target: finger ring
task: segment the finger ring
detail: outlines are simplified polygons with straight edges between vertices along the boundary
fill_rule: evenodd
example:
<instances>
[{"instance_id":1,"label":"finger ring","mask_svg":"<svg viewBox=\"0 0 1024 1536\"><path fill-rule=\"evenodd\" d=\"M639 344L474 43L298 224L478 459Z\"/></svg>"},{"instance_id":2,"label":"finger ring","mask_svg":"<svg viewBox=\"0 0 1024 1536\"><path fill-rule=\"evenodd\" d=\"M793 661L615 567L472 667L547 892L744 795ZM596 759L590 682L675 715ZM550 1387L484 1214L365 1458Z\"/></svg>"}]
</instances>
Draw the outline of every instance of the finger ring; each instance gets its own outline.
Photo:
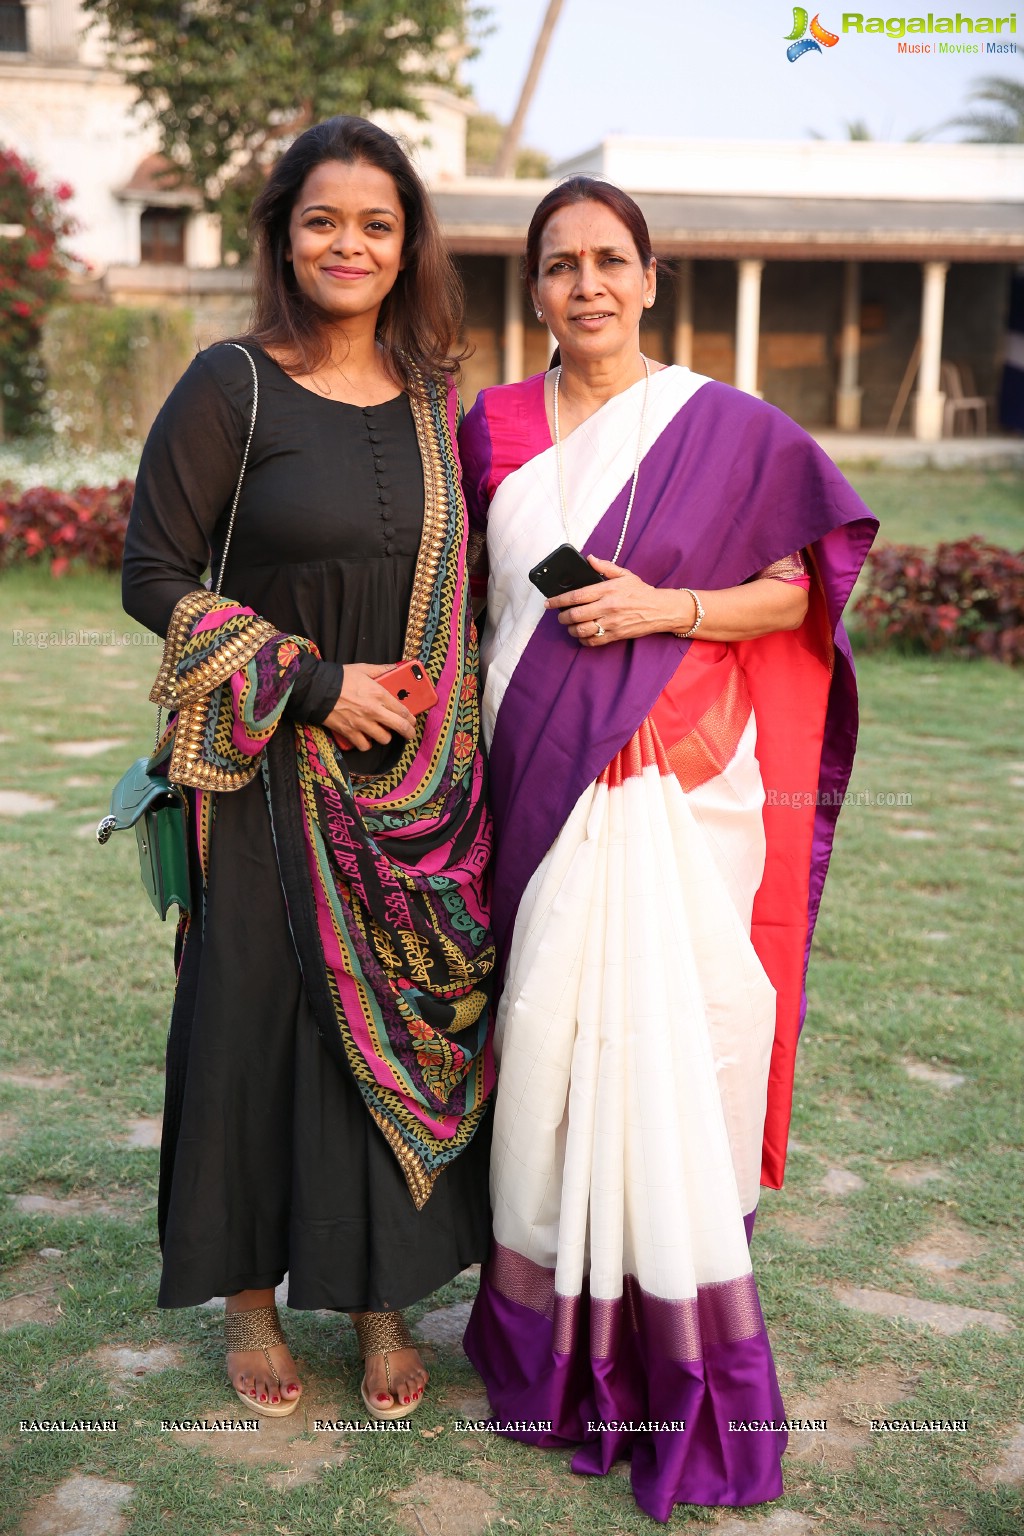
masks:
<instances>
[{"instance_id":1,"label":"finger ring","mask_svg":"<svg viewBox=\"0 0 1024 1536\"><path fill-rule=\"evenodd\" d=\"M605 633L603 626L600 621L596 621L595 638L603 637Z\"/></svg>"}]
</instances>

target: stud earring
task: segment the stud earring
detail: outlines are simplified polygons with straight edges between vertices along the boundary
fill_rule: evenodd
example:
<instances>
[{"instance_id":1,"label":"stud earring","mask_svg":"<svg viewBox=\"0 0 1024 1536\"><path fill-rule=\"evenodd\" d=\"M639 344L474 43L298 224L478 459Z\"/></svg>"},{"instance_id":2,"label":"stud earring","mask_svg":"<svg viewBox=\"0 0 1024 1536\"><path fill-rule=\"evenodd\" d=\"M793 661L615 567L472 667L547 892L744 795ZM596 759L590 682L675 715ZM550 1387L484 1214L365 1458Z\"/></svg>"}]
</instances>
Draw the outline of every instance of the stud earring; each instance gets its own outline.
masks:
<instances>
[{"instance_id":1,"label":"stud earring","mask_svg":"<svg viewBox=\"0 0 1024 1536\"><path fill-rule=\"evenodd\" d=\"M654 296L648 296L645 300L645 306L650 307L654 302Z\"/></svg>"},{"instance_id":2,"label":"stud earring","mask_svg":"<svg viewBox=\"0 0 1024 1536\"><path fill-rule=\"evenodd\" d=\"M535 310L536 317L539 321L543 320L543 311L539 309Z\"/></svg>"}]
</instances>

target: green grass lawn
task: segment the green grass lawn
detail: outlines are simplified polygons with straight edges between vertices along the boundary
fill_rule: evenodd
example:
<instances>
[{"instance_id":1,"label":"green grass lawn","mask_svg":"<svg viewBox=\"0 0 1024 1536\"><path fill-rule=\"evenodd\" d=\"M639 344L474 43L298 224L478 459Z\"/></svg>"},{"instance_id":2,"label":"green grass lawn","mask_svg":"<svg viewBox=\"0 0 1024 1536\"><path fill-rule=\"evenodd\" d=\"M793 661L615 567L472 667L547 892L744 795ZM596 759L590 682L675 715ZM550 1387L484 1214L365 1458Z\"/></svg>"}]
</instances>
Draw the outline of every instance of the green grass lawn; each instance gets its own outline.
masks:
<instances>
[{"instance_id":1,"label":"green grass lawn","mask_svg":"<svg viewBox=\"0 0 1024 1536\"><path fill-rule=\"evenodd\" d=\"M430 1395L408 1434L319 1436L301 1414L259 1433L260 1461L238 1435L176 1438L160 1429L162 1417L243 1414L224 1377L219 1312L157 1310L156 1150L126 1145L128 1126L161 1110L163 1051L172 982L172 929L156 920L139 884L134 839L120 834L99 849L92 834L114 779L151 738L155 711L145 701L160 654L120 612L113 581L18 572L1 580L0 785L52 800L49 812L0 817L2 935L0 1129L5 1193L79 1202L62 1210L0 1212L0 1316L17 1323L0 1334L1 1442L7 1469L0 1531L15 1531L31 1504L76 1472L132 1485L126 1536L436 1532L452 1498L502 1530L620 1535L656 1529L635 1507L626 1478L575 1479L564 1456L453 1430L455 1420L479 1409L480 1383L456 1347L429 1350ZM829 1419L829 1433L786 1460L784 1508L808 1516L821 1536L1018 1535L1024 1525L1022 1489L988 1480L1024 1411L1024 1277L1019 1240L1022 1179L1020 996L1024 891L1021 856L1024 773L1020 675L994 665L877 656L860 662L864 722L851 802L843 813L811 965L809 1014L799 1056L792 1151L784 1193L764 1193L754 1245L755 1267L789 1412ZM282 1320L303 1369L308 1403L329 1417L360 1417L355 1341L346 1321L284 1311ZM964 478L867 472L853 477L898 540L954 537ZM851 1309L839 1299L844 1286L981 1309L1009 1320L1007 1333L976 1326L956 1335ZM970 477L989 499L974 526L1018 548L1019 493L1004 478ZM171 1349L170 1368L116 1380L98 1349ZM884 1435L869 1431L871 1416L967 1419L966 1434ZM19 1434L20 1418L117 1417L117 1434ZM685 1510L675 1513L669 1529L693 1533L736 1519L735 1512ZM471 1298L474 1282L461 1277L409 1316ZM94 756L60 756L61 744L106 742ZM822 1186L830 1168L845 1176L846 1194ZM956 1260L955 1269L920 1263L931 1251ZM963 1079L912 1077L907 1067Z\"/></svg>"},{"instance_id":2,"label":"green grass lawn","mask_svg":"<svg viewBox=\"0 0 1024 1536\"><path fill-rule=\"evenodd\" d=\"M850 467L846 476L880 519L879 537L891 543L932 545L980 534L988 541L1018 551L1024 548L1024 487L1019 473L925 469L910 471L881 467Z\"/></svg>"}]
</instances>

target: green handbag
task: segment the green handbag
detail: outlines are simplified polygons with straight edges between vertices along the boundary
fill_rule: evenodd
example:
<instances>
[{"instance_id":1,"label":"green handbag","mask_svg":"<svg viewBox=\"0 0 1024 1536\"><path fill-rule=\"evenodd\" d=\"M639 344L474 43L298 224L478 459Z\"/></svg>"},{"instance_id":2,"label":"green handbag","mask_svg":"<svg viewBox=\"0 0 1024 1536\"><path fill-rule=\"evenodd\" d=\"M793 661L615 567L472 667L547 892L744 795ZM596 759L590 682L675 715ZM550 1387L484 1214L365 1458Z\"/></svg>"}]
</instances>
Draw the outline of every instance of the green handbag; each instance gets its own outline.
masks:
<instances>
[{"instance_id":1,"label":"green handbag","mask_svg":"<svg viewBox=\"0 0 1024 1536\"><path fill-rule=\"evenodd\" d=\"M182 788L169 782L167 774L171 748L169 742L151 756L138 758L112 789L109 814L99 822L96 834L99 844L106 843L114 831L135 828L139 851L142 883L158 915L164 920L171 905L176 904L183 915L190 911L190 887L187 842L188 809ZM227 342L246 356L252 374L253 398L250 425L231 507L215 592L219 596L256 420L258 404L258 375L251 354L237 343ZM157 737L159 742L161 712L157 709Z\"/></svg>"},{"instance_id":2,"label":"green handbag","mask_svg":"<svg viewBox=\"0 0 1024 1536\"><path fill-rule=\"evenodd\" d=\"M106 843L114 831L134 828L138 845L142 883L158 915L164 920L171 905L176 904L183 915L190 911L190 889L187 847L187 805L181 788L171 784L155 758L139 757L113 788L109 814L100 821L96 834L99 844Z\"/></svg>"}]
</instances>

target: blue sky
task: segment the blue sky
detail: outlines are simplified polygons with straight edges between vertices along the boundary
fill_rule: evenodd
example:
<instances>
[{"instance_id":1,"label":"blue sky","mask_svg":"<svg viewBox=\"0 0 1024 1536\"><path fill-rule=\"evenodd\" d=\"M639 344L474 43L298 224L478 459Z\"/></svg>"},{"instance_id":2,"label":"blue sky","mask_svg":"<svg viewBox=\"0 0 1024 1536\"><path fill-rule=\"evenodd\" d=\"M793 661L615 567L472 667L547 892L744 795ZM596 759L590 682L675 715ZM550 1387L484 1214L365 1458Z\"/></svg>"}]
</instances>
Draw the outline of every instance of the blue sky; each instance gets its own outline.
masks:
<instances>
[{"instance_id":1,"label":"blue sky","mask_svg":"<svg viewBox=\"0 0 1024 1536\"><path fill-rule=\"evenodd\" d=\"M964 109L972 82L989 73L1024 81L1024 53L997 56L901 55L891 36L841 34L843 8L827 0L821 5L820 24L840 39L836 45L788 62L786 37L794 30L793 6L783 0L566 0L526 126L525 140L558 160L578 152L614 132L679 137L806 139L810 128L835 139L845 137L845 121L863 118L876 138L900 140L921 129L931 129ZM507 120L514 107L547 0L489 0L491 33L480 40L481 55L465 69L481 107ZM1016 0L964 0L944 7L943 0L866 0L859 14L884 18L961 15L969 19L1014 15ZM923 38L925 42L986 43L984 35ZM1024 0L1015 37L1024 46ZM929 136L955 140L963 135L954 130ZM810 0L806 11L813 18L818 7Z\"/></svg>"}]
</instances>

